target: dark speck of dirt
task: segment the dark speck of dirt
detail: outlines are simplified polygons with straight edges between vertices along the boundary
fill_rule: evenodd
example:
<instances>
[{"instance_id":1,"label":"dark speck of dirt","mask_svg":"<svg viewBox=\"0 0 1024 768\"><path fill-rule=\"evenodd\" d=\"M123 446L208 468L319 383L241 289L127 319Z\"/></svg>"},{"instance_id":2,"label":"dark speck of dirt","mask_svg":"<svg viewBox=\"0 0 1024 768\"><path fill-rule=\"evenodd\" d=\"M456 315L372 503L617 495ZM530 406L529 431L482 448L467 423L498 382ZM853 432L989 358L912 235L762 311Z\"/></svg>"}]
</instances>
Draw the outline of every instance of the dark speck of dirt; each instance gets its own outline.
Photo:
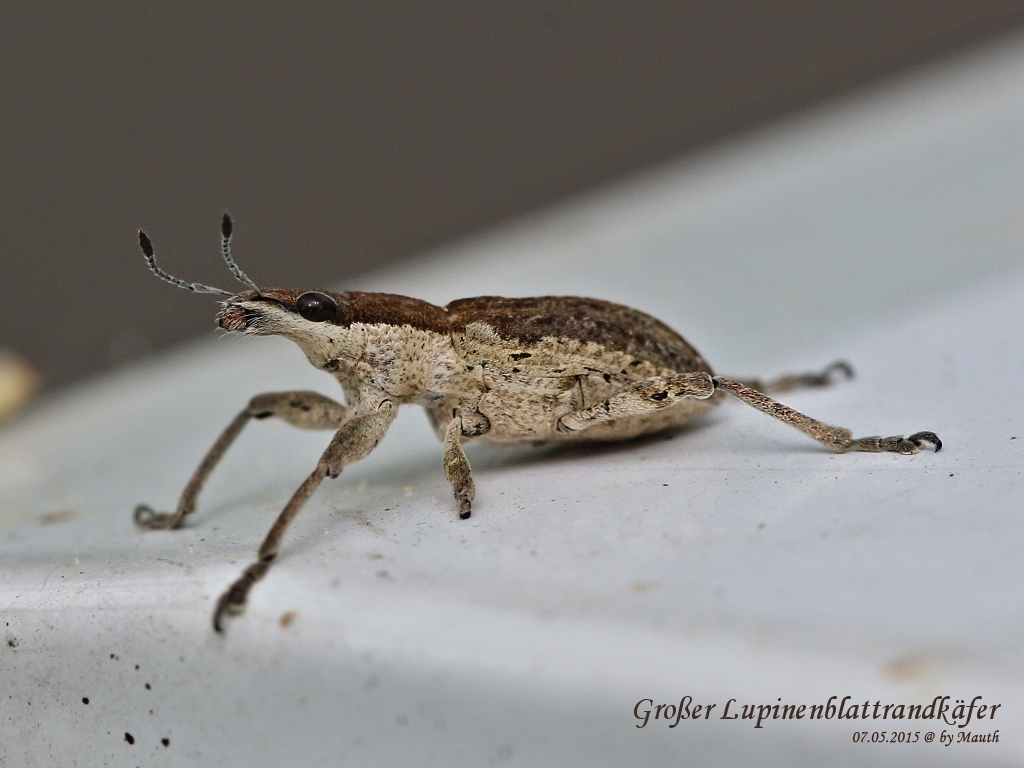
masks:
<instances>
[{"instance_id":1,"label":"dark speck of dirt","mask_svg":"<svg viewBox=\"0 0 1024 768\"><path fill-rule=\"evenodd\" d=\"M18 640L12 637L8 637L7 640L7 645L11 648L16 648L18 644Z\"/></svg>"},{"instance_id":2,"label":"dark speck of dirt","mask_svg":"<svg viewBox=\"0 0 1024 768\"><path fill-rule=\"evenodd\" d=\"M83 697L82 699L82 703L86 705L90 704L89 703L89 698L87 697Z\"/></svg>"},{"instance_id":3,"label":"dark speck of dirt","mask_svg":"<svg viewBox=\"0 0 1024 768\"><path fill-rule=\"evenodd\" d=\"M164 747L169 747L170 742L169 738L163 738L162 737L161 742Z\"/></svg>"},{"instance_id":4,"label":"dark speck of dirt","mask_svg":"<svg viewBox=\"0 0 1024 768\"><path fill-rule=\"evenodd\" d=\"M139 668L140 668L138 664L135 665L135 670L139 670Z\"/></svg>"},{"instance_id":5,"label":"dark speck of dirt","mask_svg":"<svg viewBox=\"0 0 1024 768\"><path fill-rule=\"evenodd\" d=\"M133 745L135 741L134 737L129 733L125 732L124 736L124 740L130 745Z\"/></svg>"},{"instance_id":6,"label":"dark speck of dirt","mask_svg":"<svg viewBox=\"0 0 1024 768\"><path fill-rule=\"evenodd\" d=\"M145 685L146 690L151 690L151 685L147 682Z\"/></svg>"}]
</instances>

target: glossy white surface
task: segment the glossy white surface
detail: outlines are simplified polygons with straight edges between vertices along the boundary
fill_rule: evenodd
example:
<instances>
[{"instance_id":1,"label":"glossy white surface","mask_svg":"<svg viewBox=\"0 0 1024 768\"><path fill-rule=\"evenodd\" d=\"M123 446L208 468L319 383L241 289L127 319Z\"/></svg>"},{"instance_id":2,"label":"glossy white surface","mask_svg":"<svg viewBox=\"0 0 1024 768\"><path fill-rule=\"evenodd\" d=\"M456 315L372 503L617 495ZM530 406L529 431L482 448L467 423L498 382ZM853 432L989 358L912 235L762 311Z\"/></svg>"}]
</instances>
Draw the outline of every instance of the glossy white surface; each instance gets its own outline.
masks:
<instances>
[{"instance_id":1,"label":"glossy white surface","mask_svg":"<svg viewBox=\"0 0 1024 768\"><path fill-rule=\"evenodd\" d=\"M722 372L769 375L849 358L860 376L829 390L792 393L785 402L862 435L935 430L947 446L940 454L838 456L735 401L685 431L624 445L564 450L468 446L479 492L472 520L460 522L440 467L441 450L420 413L404 412L376 453L320 490L289 532L279 561L223 638L209 630L211 604L250 558L280 508L330 437L263 422L251 425L214 476L198 512L184 531L138 533L129 521L135 502L171 507L201 453L250 395L266 389L337 389L283 339L214 339L88 385L42 405L0 434L0 609L6 641L0 648L0 763L7 765L568 765L1021 764L1024 760L1022 633L1024 411L1018 398L1024 375L1024 45L1015 43L924 74L452 247L398 273L375 275L356 287L407 293L443 303L463 295L565 293L601 296L646 309L680 330ZM893 730L891 721L720 721L724 702L822 704L831 696L927 705L937 694L1001 704L996 721L965 730L1000 730L999 744L852 744L854 730ZM642 698L673 703L685 695L719 706L712 720L635 728L634 705ZM245 261L245 222L239 222L235 256L258 281L259 266ZM899 730L955 730L921 722Z\"/></svg>"}]
</instances>

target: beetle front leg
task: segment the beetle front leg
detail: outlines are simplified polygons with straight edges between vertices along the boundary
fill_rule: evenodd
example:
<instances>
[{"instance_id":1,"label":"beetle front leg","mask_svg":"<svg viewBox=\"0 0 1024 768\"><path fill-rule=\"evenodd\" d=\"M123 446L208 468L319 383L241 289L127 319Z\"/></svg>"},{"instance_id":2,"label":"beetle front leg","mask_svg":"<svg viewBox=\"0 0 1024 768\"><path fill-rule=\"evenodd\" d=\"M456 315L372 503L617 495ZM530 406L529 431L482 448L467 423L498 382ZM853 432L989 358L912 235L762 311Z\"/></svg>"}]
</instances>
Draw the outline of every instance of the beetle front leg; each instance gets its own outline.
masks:
<instances>
[{"instance_id":1,"label":"beetle front leg","mask_svg":"<svg viewBox=\"0 0 1024 768\"><path fill-rule=\"evenodd\" d=\"M471 515L471 506L475 493L475 487L471 474L471 468L467 458L461 446L461 439L463 432L463 423L461 417L455 417L447 429L444 444L444 457L443 462L445 474L453 489L453 493L460 506L460 519L468 519Z\"/></svg>"},{"instance_id":2,"label":"beetle front leg","mask_svg":"<svg viewBox=\"0 0 1024 768\"><path fill-rule=\"evenodd\" d=\"M277 555L281 541L287 528L309 498L327 477L337 478L344 467L369 455L379 443L397 414L397 405L387 400L379 405L376 411L353 418L339 429L318 462L317 466L295 492L280 514L260 547L257 560L246 569L243 574L219 599L213 617L213 627L218 632L223 632L222 619L225 613L238 613L243 610L249 591L253 584L264 576Z\"/></svg>"},{"instance_id":3,"label":"beetle front leg","mask_svg":"<svg viewBox=\"0 0 1024 768\"><path fill-rule=\"evenodd\" d=\"M185 516L194 512L198 497L211 473L246 425L250 419L280 418L296 427L307 429L337 429L347 420L348 408L318 393L309 391L266 393L255 396L220 435L194 472L182 493L176 511L172 513L158 513L145 504L138 505L134 512L134 520L137 526L144 529L162 528L171 529L179 527L184 520Z\"/></svg>"}]
</instances>

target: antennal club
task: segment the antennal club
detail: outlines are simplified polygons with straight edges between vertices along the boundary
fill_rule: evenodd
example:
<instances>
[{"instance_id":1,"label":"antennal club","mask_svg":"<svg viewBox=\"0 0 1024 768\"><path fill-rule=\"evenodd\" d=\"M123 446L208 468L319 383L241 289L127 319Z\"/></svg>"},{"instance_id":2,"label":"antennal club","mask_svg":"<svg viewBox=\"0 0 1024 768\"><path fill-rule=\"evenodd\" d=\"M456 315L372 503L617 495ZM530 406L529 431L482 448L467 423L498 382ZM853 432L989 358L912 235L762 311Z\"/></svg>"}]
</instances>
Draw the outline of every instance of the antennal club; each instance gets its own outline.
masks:
<instances>
[{"instance_id":1,"label":"antennal club","mask_svg":"<svg viewBox=\"0 0 1024 768\"><path fill-rule=\"evenodd\" d=\"M175 286L197 293L204 293L231 296L229 292L216 288L197 283L190 283L170 275L156 264L154 248L150 239L144 231L140 229L138 233L140 246L150 270L159 278Z\"/></svg>"},{"instance_id":2,"label":"antennal club","mask_svg":"<svg viewBox=\"0 0 1024 768\"><path fill-rule=\"evenodd\" d=\"M224 260L232 273L237 280L253 289L258 294L260 294L260 290L256 284L240 269L231 256L230 248L233 226L232 218L225 212L223 216L221 230L222 234L221 241L221 249Z\"/></svg>"}]
</instances>

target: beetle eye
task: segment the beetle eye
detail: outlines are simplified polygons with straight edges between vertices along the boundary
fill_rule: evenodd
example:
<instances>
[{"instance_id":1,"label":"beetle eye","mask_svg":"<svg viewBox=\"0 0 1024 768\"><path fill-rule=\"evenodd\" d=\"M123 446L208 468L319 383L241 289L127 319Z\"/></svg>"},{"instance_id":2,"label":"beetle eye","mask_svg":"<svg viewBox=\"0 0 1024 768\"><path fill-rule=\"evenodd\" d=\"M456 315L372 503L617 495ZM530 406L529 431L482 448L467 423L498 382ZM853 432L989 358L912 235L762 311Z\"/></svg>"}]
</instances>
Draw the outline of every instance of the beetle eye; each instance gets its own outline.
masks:
<instances>
[{"instance_id":1,"label":"beetle eye","mask_svg":"<svg viewBox=\"0 0 1024 768\"><path fill-rule=\"evenodd\" d=\"M297 311L303 318L312 322L323 322L331 320L337 312L337 305L332 298L324 294L316 292L308 292L299 296L296 303Z\"/></svg>"}]
</instances>

